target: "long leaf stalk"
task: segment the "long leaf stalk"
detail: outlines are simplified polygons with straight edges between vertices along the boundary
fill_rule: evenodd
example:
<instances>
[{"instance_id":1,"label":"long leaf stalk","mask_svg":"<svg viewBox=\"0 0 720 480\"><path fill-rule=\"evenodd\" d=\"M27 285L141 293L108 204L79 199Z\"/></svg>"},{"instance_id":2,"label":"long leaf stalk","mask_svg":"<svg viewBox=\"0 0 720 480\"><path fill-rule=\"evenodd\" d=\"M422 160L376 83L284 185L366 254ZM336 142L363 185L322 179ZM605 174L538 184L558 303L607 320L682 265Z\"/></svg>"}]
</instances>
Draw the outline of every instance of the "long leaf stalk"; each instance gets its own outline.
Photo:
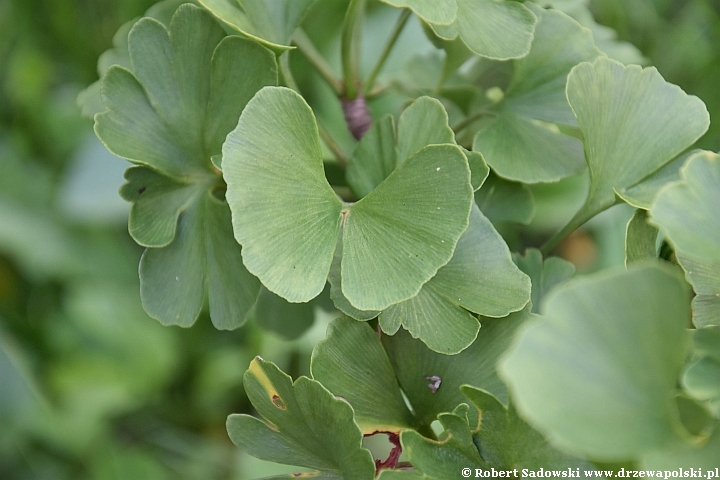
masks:
<instances>
[{"instance_id":1,"label":"long leaf stalk","mask_svg":"<svg viewBox=\"0 0 720 480\"><path fill-rule=\"evenodd\" d=\"M378 75L384 66L387 60L410 17L411 13L410 9L404 9L400 15L394 27L392 32L385 45L376 63L365 81L364 88L365 95L370 94L374 87L376 79Z\"/></svg>"},{"instance_id":2,"label":"long leaf stalk","mask_svg":"<svg viewBox=\"0 0 720 480\"><path fill-rule=\"evenodd\" d=\"M358 32L365 6L365 0L351 0L344 20L343 31L341 41L341 48L344 82L344 97L350 100L354 100L359 95L358 84L358 67L359 57L358 53L359 45L359 37Z\"/></svg>"},{"instance_id":3,"label":"long leaf stalk","mask_svg":"<svg viewBox=\"0 0 720 480\"><path fill-rule=\"evenodd\" d=\"M305 32L300 27L293 36L293 43L320 75L323 79L333 90L336 95L341 95L342 91L341 81L334 74L331 67L322 55L317 49Z\"/></svg>"}]
</instances>

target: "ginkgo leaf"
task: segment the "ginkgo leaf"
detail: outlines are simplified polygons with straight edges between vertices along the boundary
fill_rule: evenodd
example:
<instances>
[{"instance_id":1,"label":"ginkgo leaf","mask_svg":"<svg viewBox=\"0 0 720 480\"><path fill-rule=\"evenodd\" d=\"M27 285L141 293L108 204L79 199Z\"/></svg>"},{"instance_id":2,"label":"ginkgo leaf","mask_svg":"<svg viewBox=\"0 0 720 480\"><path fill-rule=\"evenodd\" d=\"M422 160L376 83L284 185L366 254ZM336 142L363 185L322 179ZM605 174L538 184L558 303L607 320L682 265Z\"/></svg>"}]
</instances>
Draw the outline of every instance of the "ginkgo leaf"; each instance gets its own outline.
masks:
<instances>
[{"instance_id":1,"label":"ginkgo leaf","mask_svg":"<svg viewBox=\"0 0 720 480\"><path fill-rule=\"evenodd\" d=\"M443 39L451 40L460 35L464 43L476 54L492 59L503 60L524 57L530 49L537 18L528 8L518 2L502 0L442 0L447 4L457 4L457 17L454 23L446 25L426 19L430 24L436 34Z\"/></svg>"},{"instance_id":2,"label":"ginkgo leaf","mask_svg":"<svg viewBox=\"0 0 720 480\"><path fill-rule=\"evenodd\" d=\"M453 471L462 472L464 468L470 468L473 476L477 469L491 471L521 469L551 469L567 473L570 468L574 474L577 469L587 469L591 465L583 460L566 454L551 446L545 438L519 418L512 405L506 406L488 392L469 386L462 386L462 392L482 414L477 424L469 422L467 415L468 406L463 404L450 413L439 414L438 419L444 429L437 442L410 430L403 432L401 440L409 461L425 475L442 478L443 472Z\"/></svg>"},{"instance_id":3,"label":"ginkgo leaf","mask_svg":"<svg viewBox=\"0 0 720 480\"><path fill-rule=\"evenodd\" d=\"M465 349L475 340L479 327L477 318L471 312L490 317L503 317L524 307L529 301L530 279L513 265L509 250L503 239L474 204L469 227L460 239L450 262L439 270L435 276L424 285L417 296L407 301L392 306L380 313L379 322L384 331L389 334L395 333L401 324L413 337L421 339L429 348L440 353L455 354Z\"/></svg>"},{"instance_id":4,"label":"ginkgo leaf","mask_svg":"<svg viewBox=\"0 0 720 480\"><path fill-rule=\"evenodd\" d=\"M700 152L691 156L680 171L681 181L668 185L660 191L650 211L651 221L657 225L675 247L677 257L697 295L693 300L693 320L696 326L720 325L720 216L714 207L718 204L718 190L720 186L720 156L707 152Z\"/></svg>"},{"instance_id":5,"label":"ginkgo leaf","mask_svg":"<svg viewBox=\"0 0 720 480\"><path fill-rule=\"evenodd\" d=\"M353 205L342 204L325 179L317 127L311 109L299 95L289 89L269 87L260 91L244 110L237 127L228 137L223 149L223 172L228 185L227 197L232 211L236 239L242 246L245 265L272 291L292 302L308 301L321 291L327 278L342 225L342 293L359 310L380 310L416 295L424 283L449 261L458 240L467 227L472 201L472 189L467 159L459 147L452 145L432 145L424 148L405 161L368 195ZM294 202L285 201L291 195Z\"/></svg>"},{"instance_id":6,"label":"ginkgo leaf","mask_svg":"<svg viewBox=\"0 0 720 480\"><path fill-rule=\"evenodd\" d=\"M568 78L567 96L584 137L586 160L590 169L591 185L586 201L571 223L576 224L582 223L615 203L616 193L635 185L659 170L699 138L708 128L709 116L703 102L696 97L688 95L676 86L665 82L655 68L642 69L638 66L624 66L617 61L599 57L594 63L583 63L573 68Z\"/></svg>"},{"instance_id":7,"label":"ginkgo leaf","mask_svg":"<svg viewBox=\"0 0 720 480\"><path fill-rule=\"evenodd\" d=\"M354 308L341 292L341 279L337 271L339 259L336 253L336 260L329 276L332 297L340 310L358 320L366 320L379 316L379 323L385 334L394 335L402 325L413 337L421 340L434 351L446 354L456 354L468 347L475 339L480 327L477 317L472 312L490 317L503 317L524 307L529 301L530 281L512 262L509 250L503 239L474 204L470 219L470 225L458 242L451 261L440 269L435 276L424 285L415 297L391 306L382 311L363 311Z\"/></svg>"},{"instance_id":8,"label":"ginkgo leaf","mask_svg":"<svg viewBox=\"0 0 720 480\"><path fill-rule=\"evenodd\" d=\"M501 319L486 319L474 344L458 355L444 355L432 351L419 341L402 331L391 337L381 336L367 324L348 318L336 319L329 328L327 338L316 345L312 356L311 369L313 377L335 394L347 399L354 409L357 421L364 433L370 434L377 431L398 432L410 428L425 433L431 432L430 425L440 413L451 411L467 401L460 390L461 385L468 384L490 391L499 398L507 400L507 393L495 370L495 363L509 343L516 329L532 316L526 310ZM477 412L473 407L468 415L477 424Z\"/></svg>"},{"instance_id":9,"label":"ginkgo leaf","mask_svg":"<svg viewBox=\"0 0 720 480\"><path fill-rule=\"evenodd\" d=\"M347 171L347 179L354 192L361 198L367 195L395 170L400 165L424 147L435 144L456 144L453 131L449 126L447 112L441 103L435 98L423 96L411 103L398 118L397 133L392 115L387 115L376 122L358 144L349 163ZM489 169L480 153L463 150L471 172L471 182L474 191L480 188L489 173Z\"/></svg>"},{"instance_id":10,"label":"ginkgo leaf","mask_svg":"<svg viewBox=\"0 0 720 480\"><path fill-rule=\"evenodd\" d=\"M132 71L116 66L109 68L102 81L103 100L106 110L96 116L95 132L110 151L139 165L128 170L121 195L132 204L128 229L138 244L148 247L140 264L141 295L145 309L164 324L191 325L198 315L207 296L212 321L219 328L235 328L241 325L257 294L260 284L242 265L240 249L232 237L229 208L223 198L224 184L210 157L219 154L226 134L233 128L245 104L259 88L278 82L274 54L258 44L239 37L228 37L208 13L191 4L177 8L168 28L158 21L148 18L138 21L127 36Z\"/></svg>"},{"instance_id":11,"label":"ginkgo leaf","mask_svg":"<svg viewBox=\"0 0 720 480\"><path fill-rule=\"evenodd\" d=\"M544 319L525 324L498 365L501 376L508 384L517 407L522 416L557 445L568 451L608 460L622 460L690 439L680 422L675 401L677 379L684 363L688 345L689 295L687 286L673 269L654 263L631 265L628 271L610 272L570 281L550 295L543 307Z\"/></svg>"},{"instance_id":12,"label":"ginkgo leaf","mask_svg":"<svg viewBox=\"0 0 720 480\"><path fill-rule=\"evenodd\" d=\"M399 8L406 7L411 9L414 13L427 22L444 25L450 24L455 20L457 13L457 5L456 0L381 0L385 3Z\"/></svg>"},{"instance_id":13,"label":"ginkgo leaf","mask_svg":"<svg viewBox=\"0 0 720 480\"><path fill-rule=\"evenodd\" d=\"M720 203L720 156L704 152L692 156L681 170L682 181L669 185L659 193L650 211L653 222L659 225L678 250L685 254L710 261L720 261L720 214L716 208Z\"/></svg>"},{"instance_id":14,"label":"ginkgo leaf","mask_svg":"<svg viewBox=\"0 0 720 480\"><path fill-rule=\"evenodd\" d=\"M256 357L244 375L245 390L254 407L263 420L247 415L231 414L227 420L227 430L233 443L252 455L264 460L310 468L319 471L315 474L303 475L318 478L338 478L358 480L373 480L375 471L372 454L362 446L362 433L354 419L354 413L347 401L337 398L318 382L303 376L294 382L273 364Z\"/></svg>"},{"instance_id":15,"label":"ginkgo leaf","mask_svg":"<svg viewBox=\"0 0 720 480\"><path fill-rule=\"evenodd\" d=\"M281 53L289 48L290 39L309 9L317 0L197 0L207 9L218 18L237 31L245 36L261 43L277 53Z\"/></svg>"},{"instance_id":16,"label":"ginkgo leaf","mask_svg":"<svg viewBox=\"0 0 720 480\"><path fill-rule=\"evenodd\" d=\"M536 205L532 192L526 184L505 180L491 172L480 189L475 192L475 201L482 212L495 225L507 222L514 222L522 224L529 224L535 215Z\"/></svg>"},{"instance_id":17,"label":"ginkgo leaf","mask_svg":"<svg viewBox=\"0 0 720 480\"><path fill-rule=\"evenodd\" d=\"M566 79L571 69L579 63L593 59L603 54L595 47L591 33L565 14L555 10L547 11L532 4L527 4L538 18L534 39L528 56L513 61L514 74L502 101L489 110L497 116L475 135L473 150L482 152L489 165L502 177L528 183L549 182L582 172L586 166L583 158L582 141L562 133L552 124L577 125L565 95Z\"/></svg>"}]
</instances>

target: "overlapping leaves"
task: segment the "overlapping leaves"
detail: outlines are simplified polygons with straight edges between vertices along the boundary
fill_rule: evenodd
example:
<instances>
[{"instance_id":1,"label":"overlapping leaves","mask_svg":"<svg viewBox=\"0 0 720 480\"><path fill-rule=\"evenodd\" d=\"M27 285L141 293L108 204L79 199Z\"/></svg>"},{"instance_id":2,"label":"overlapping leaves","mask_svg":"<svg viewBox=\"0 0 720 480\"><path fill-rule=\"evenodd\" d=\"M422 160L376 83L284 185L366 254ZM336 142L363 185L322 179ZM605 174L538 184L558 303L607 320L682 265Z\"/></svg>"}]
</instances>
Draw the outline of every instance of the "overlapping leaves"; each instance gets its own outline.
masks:
<instances>
[{"instance_id":1,"label":"overlapping leaves","mask_svg":"<svg viewBox=\"0 0 720 480\"><path fill-rule=\"evenodd\" d=\"M401 438L402 444L410 462L421 472L432 477L443 478L444 472L461 472L463 468L482 469L510 470L528 468L535 469L539 468L560 470L590 467L587 462L565 454L555 449L540 434L519 418L512 404L507 407L491 394L483 390L466 385L461 388L462 392L483 415L477 424L470 424L467 415L468 406L463 404L450 413L439 414L438 418L444 429L438 441L428 439L411 430L403 432Z\"/></svg>"},{"instance_id":2,"label":"overlapping leaves","mask_svg":"<svg viewBox=\"0 0 720 480\"><path fill-rule=\"evenodd\" d=\"M693 301L693 320L696 326L720 325L720 215L716 208L720 199L718 193L720 189L720 156L707 152L698 152L690 157L681 171L682 180L672 184L660 191L655 202L650 211L652 222L659 226L676 248L676 254L697 294Z\"/></svg>"},{"instance_id":3,"label":"overlapping leaves","mask_svg":"<svg viewBox=\"0 0 720 480\"><path fill-rule=\"evenodd\" d=\"M218 18L243 35L259 42L278 53L288 49L291 37L312 5L317 0L199 0L200 3Z\"/></svg>"},{"instance_id":4,"label":"overlapping leaves","mask_svg":"<svg viewBox=\"0 0 720 480\"><path fill-rule=\"evenodd\" d=\"M574 67L568 78L567 96L584 137L586 160L590 169L591 185L585 204L575 216L574 223L581 223L614 204L616 194L637 185L657 172L700 137L708 128L709 118L705 105L697 97L689 96L678 87L664 81L656 69L626 66L606 58L599 58L593 63L583 63Z\"/></svg>"},{"instance_id":5,"label":"overlapping leaves","mask_svg":"<svg viewBox=\"0 0 720 480\"><path fill-rule=\"evenodd\" d=\"M208 13L191 5L183 5L175 13L168 29L155 19L142 19L132 29L127 40L133 72L119 66L111 67L103 77L102 92L106 111L96 116L95 132L110 151L137 164L126 172L127 184L120 190L123 197L132 203L128 229L135 240L147 248L140 265L141 293L145 310L163 323L189 326L195 321L207 295L212 321L219 328L234 328L241 325L258 292L259 282L242 267L240 249L231 234L230 212L222 197L224 183L209 159L219 153L226 134L231 130L248 100L263 86L276 84L277 76L274 55L259 44L237 37L228 37Z\"/></svg>"},{"instance_id":6,"label":"overlapping leaves","mask_svg":"<svg viewBox=\"0 0 720 480\"><path fill-rule=\"evenodd\" d=\"M444 39L451 40L459 36L466 45L475 53L485 57L502 60L522 57L528 53L537 19L530 10L520 3L511 1L479 0L382 0L392 5L409 7L421 18L430 24L437 35Z\"/></svg>"},{"instance_id":7,"label":"overlapping leaves","mask_svg":"<svg viewBox=\"0 0 720 480\"><path fill-rule=\"evenodd\" d=\"M242 246L244 263L270 290L293 302L306 301L317 296L325 284L341 230L343 246L341 268L343 294L356 309L379 310L415 296L426 281L451 259L456 243L467 228L472 201L471 175L465 155L459 147L452 145L431 145L414 154L363 199L352 205L342 204L325 179L317 127L312 111L301 97L290 89L269 87L260 91L247 106L223 147L223 168L228 187L227 196L233 215L234 236Z\"/></svg>"},{"instance_id":8,"label":"overlapping leaves","mask_svg":"<svg viewBox=\"0 0 720 480\"><path fill-rule=\"evenodd\" d=\"M374 478L375 468L371 453L362 446L362 432L353 418L353 410L347 402L336 397L315 380L303 376L294 382L273 364L257 358L251 364L244 376L244 384L248 397L263 420L247 415L232 415L228 417L227 427L231 440L250 454L265 460L315 469L314 473L292 475L322 478L340 478L358 480L369 480Z\"/></svg>"},{"instance_id":9,"label":"overlapping leaves","mask_svg":"<svg viewBox=\"0 0 720 480\"><path fill-rule=\"evenodd\" d=\"M477 207L473 206L469 226L460 239L450 262L439 270L413 298L390 306L382 311L362 311L354 307L343 294L341 269L342 243L338 244L328 279L331 284L331 296L340 310L359 320L366 320L378 316L383 332L393 335L402 326L415 337L419 338L435 351L451 354L457 353L472 343L480 326L472 312L498 318L520 309L528 302L529 281L511 262L509 251L504 241ZM422 97L405 110L399 119L396 135L392 119L389 115L377 123L359 143L348 169L348 182L359 195L367 195L409 157L427 145L443 143L454 143L454 135L448 124L447 114L438 100ZM489 171L480 154L464 151L471 169L473 188L479 188Z\"/></svg>"},{"instance_id":10,"label":"overlapping leaves","mask_svg":"<svg viewBox=\"0 0 720 480\"><path fill-rule=\"evenodd\" d=\"M591 33L565 14L554 10L547 11L530 4L538 20L532 47L528 55L513 62L514 74L503 101L489 109L495 118L475 136L473 149L483 153L489 165L502 177L531 183L555 181L567 176L579 173L585 168L581 141L573 137L560 133L554 124L573 126L577 124L565 95L566 79L571 69L580 62L592 60L602 54L595 46Z\"/></svg>"}]
</instances>

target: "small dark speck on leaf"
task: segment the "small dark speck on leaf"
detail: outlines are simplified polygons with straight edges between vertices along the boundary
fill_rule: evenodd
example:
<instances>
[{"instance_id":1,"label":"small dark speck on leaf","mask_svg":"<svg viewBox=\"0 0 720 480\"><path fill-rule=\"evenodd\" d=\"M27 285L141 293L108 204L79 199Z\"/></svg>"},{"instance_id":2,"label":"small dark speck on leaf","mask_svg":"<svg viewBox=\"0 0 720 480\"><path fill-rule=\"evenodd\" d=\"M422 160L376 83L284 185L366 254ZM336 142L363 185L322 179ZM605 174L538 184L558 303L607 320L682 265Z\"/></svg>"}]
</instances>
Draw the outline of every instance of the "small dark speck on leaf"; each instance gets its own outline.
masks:
<instances>
[{"instance_id":1,"label":"small dark speck on leaf","mask_svg":"<svg viewBox=\"0 0 720 480\"><path fill-rule=\"evenodd\" d=\"M431 391L433 394L437 392L440 387L442 381L441 377L434 375L430 376L425 376L425 379L429 381L428 387Z\"/></svg>"},{"instance_id":2,"label":"small dark speck on leaf","mask_svg":"<svg viewBox=\"0 0 720 480\"><path fill-rule=\"evenodd\" d=\"M138 194L140 194L144 193L144 192L146 189L146 187L143 187L138 190Z\"/></svg>"}]
</instances>

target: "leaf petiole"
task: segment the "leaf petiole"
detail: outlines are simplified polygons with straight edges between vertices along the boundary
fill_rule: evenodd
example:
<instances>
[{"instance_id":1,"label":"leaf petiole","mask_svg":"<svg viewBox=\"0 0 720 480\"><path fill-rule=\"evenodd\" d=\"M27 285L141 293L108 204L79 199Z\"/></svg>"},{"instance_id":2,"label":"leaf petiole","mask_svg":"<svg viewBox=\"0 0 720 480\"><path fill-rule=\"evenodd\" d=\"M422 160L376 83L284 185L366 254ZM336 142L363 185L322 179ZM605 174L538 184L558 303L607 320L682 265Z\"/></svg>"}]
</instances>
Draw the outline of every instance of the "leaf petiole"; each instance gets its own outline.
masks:
<instances>
[{"instance_id":1,"label":"leaf petiole","mask_svg":"<svg viewBox=\"0 0 720 480\"><path fill-rule=\"evenodd\" d=\"M364 91L366 96L370 95L375 85L376 78L384 66L386 61L395 45L407 22L410 17L411 11L408 9L404 9L398 18L393 30L384 47L376 63L364 83Z\"/></svg>"}]
</instances>

